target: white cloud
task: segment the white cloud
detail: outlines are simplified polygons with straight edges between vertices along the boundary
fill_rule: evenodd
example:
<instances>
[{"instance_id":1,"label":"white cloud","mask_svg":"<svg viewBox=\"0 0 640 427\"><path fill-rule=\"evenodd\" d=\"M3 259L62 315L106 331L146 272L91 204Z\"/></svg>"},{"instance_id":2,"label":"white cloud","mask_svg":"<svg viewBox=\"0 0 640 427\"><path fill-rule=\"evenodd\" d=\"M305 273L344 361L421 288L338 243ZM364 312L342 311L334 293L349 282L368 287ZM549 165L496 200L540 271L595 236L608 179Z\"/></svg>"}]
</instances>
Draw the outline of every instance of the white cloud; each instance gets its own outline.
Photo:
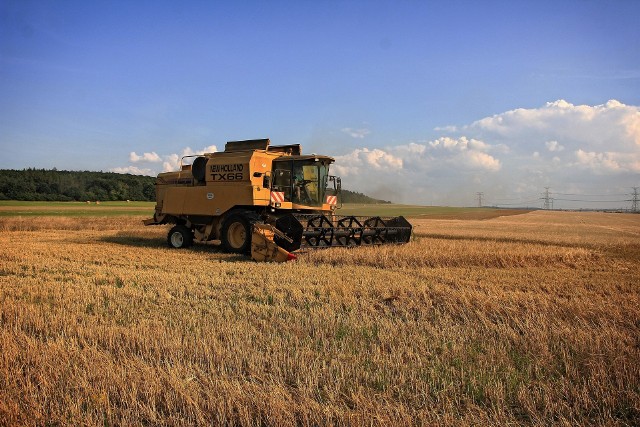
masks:
<instances>
[{"instance_id":1,"label":"white cloud","mask_svg":"<svg viewBox=\"0 0 640 427\"><path fill-rule=\"evenodd\" d=\"M180 161L181 157L177 154L171 154L163 157L165 158L165 159L163 163L163 167L162 172L166 172L179 170L180 166Z\"/></svg>"},{"instance_id":2,"label":"white cloud","mask_svg":"<svg viewBox=\"0 0 640 427\"><path fill-rule=\"evenodd\" d=\"M474 139L469 139L464 136L457 139L455 139L448 137L443 137L428 143L432 148L439 149L444 149L450 151L455 151L459 152L468 151L488 151L491 147L482 141Z\"/></svg>"},{"instance_id":3,"label":"white cloud","mask_svg":"<svg viewBox=\"0 0 640 427\"><path fill-rule=\"evenodd\" d=\"M473 205L476 191L483 191L489 204L492 198L527 198L536 201L546 185L557 191L570 188L595 189L614 189L620 193L640 183L640 107L612 100L600 105L575 105L565 100L557 100L535 108L520 108L483 118L466 125L440 127L435 129L443 133L434 139L412 142L383 148L361 147L346 155L337 157L334 172L345 177L343 187L370 194L377 194L381 188L392 189L386 192L388 199L413 203L429 203Z\"/></svg>"},{"instance_id":4,"label":"white cloud","mask_svg":"<svg viewBox=\"0 0 640 427\"><path fill-rule=\"evenodd\" d=\"M352 138L361 139L370 134L370 130L365 128L357 129L347 128L343 128L342 131L352 137Z\"/></svg>"},{"instance_id":5,"label":"white cloud","mask_svg":"<svg viewBox=\"0 0 640 427\"><path fill-rule=\"evenodd\" d=\"M111 171L119 173L128 173L144 175L156 175L160 172L166 172L179 170L182 158L188 156L195 156L200 154L217 152L217 147L214 145L210 145L198 150L194 150L190 147L185 147L178 153L174 153L162 155L158 155L155 151L139 155L135 152L131 152L129 156L129 162L134 164L142 162L153 163L162 163L162 169L152 168L141 168L131 165L122 167L112 168ZM183 164L190 164L193 158L185 158Z\"/></svg>"},{"instance_id":6,"label":"white cloud","mask_svg":"<svg viewBox=\"0 0 640 427\"><path fill-rule=\"evenodd\" d=\"M545 144L547 148L550 152L561 151L565 150L564 149L564 147L557 142L559 141L552 140L550 141L545 142Z\"/></svg>"},{"instance_id":7,"label":"white cloud","mask_svg":"<svg viewBox=\"0 0 640 427\"><path fill-rule=\"evenodd\" d=\"M161 162L162 160L158 154L154 152L148 152L141 155L137 155L135 152L131 152L129 156L129 161L133 163L142 162Z\"/></svg>"},{"instance_id":8,"label":"white cloud","mask_svg":"<svg viewBox=\"0 0 640 427\"><path fill-rule=\"evenodd\" d=\"M621 123L624 127L630 139L632 139L635 143L635 144L640 146L640 111L636 111L635 114L629 114L621 119Z\"/></svg>"},{"instance_id":9,"label":"white cloud","mask_svg":"<svg viewBox=\"0 0 640 427\"><path fill-rule=\"evenodd\" d=\"M477 135L486 140L506 141L511 148L530 148L537 141L548 141L557 143L554 150L547 146L550 151L561 151L561 147L574 151L578 149L597 151L605 146L616 151L626 151L636 149L640 142L640 107L627 105L613 99L604 104L592 106L586 105L575 105L563 100L546 103L543 107L530 109L520 108L481 119L463 127L463 131L468 135Z\"/></svg>"},{"instance_id":10,"label":"white cloud","mask_svg":"<svg viewBox=\"0 0 640 427\"><path fill-rule=\"evenodd\" d=\"M139 168L135 166L129 166L127 167L118 167L109 169L110 173L111 172L122 174L144 175L153 176L155 175L154 171L148 168Z\"/></svg>"},{"instance_id":11,"label":"white cloud","mask_svg":"<svg viewBox=\"0 0 640 427\"><path fill-rule=\"evenodd\" d=\"M479 140L462 137L457 139L443 137L436 140L423 143L412 143L383 149L359 148L345 155L336 157L335 171L344 175L362 174L375 181L374 175L378 175L382 172L389 173L396 173L400 171L410 171L414 173L424 173L430 170L440 169L445 165L453 170L481 170L492 172L500 170L501 164L500 160L487 153L495 148Z\"/></svg>"},{"instance_id":12,"label":"white cloud","mask_svg":"<svg viewBox=\"0 0 640 427\"><path fill-rule=\"evenodd\" d=\"M487 153L501 148L499 147L490 145L478 139L468 138L464 136L456 139L448 137L443 137L427 143L425 152L429 158L440 164L446 164L458 170L473 170L498 171L501 167L501 161Z\"/></svg>"},{"instance_id":13,"label":"white cloud","mask_svg":"<svg viewBox=\"0 0 640 427\"><path fill-rule=\"evenodd\" d=\"M403 156L416 155L420 155L424 154L428 147L428 144L423 144L411 142L411 143L404 145L396 146L394 149L398 151L399 153L403 153Z\"/></svg>"},{"instance_id":14,"label":"white cloud","mask_svg":"<svg viewBox=\"0 0 640 427\"><path fill-rule=\"evenodd\" d=\"M201 153L213 153L218 151L216 145L209 145L211 146L204 147L201 151Z\"/></svg>"},{"instance_id":15,"label":"white cloud","mask_svg":"<svg viewBox=\"0 0 640 427\"><path fill-rule=\"evenodd\" d=\"M180 154L175 153L163 156L163 172L167 172L179 170L182 162L182 164L189 164L193 161L193 157L206 153L212 153L217 152L217 148L215 145L211 145L199 150L194 150L190 147L183 148ZM184 160L183 157L188 157Z\"/></svg>"},{"instance_id":16,"label":"white cloud","mask_svg":"<svg viewBox=\"0 0 640 427\"><path fill-rule=\"evenodd\" d=\"M362 147L342 156L338 156L331 172L343 177L343 185L347 188L365 192L387 200L412 202L416 203L435 200L433 189L437 187L437 192L447 191L447 187L461 182L468 175L472 181L480 180L483 175L497 173L502 168L501 161L492 155L492 151L505 152L499 147L490 145L483 141L464 137L456 138L443 137L436 140L417 143L413 142L403 145L387 147L383 149Z\"/></svg>"},{"instance_id":17,"label":"white cloud","mask_svg":"<svg viewBox=\"0 0 640 427\"><path fill-rule=\"evenodd\" d=\"M457 132L458 128L456 126L450 125L446 125L448 126L436 127L434 129L435 131L442 132Z\"/></svg>"},{"instance_id":18,"label":"white cloud","mask_svg":"<svg viewBox=\"0 0 640 427\"><path fill-rule=\"evenodd\" d=\"M403 168L403 160L384 150L378 149L359 148L345 155L336 157L336 170L345 176L355 174L364 173L368 174L383 171L397 171Z\"/></svg>"},{"instance_id":19,"label":"white cloud","mask_svg":"<svg viewBox=\"0 0 640 427\"><path fill-rule=\"evenodd\" d=\"M476 151L468 151L463 158L466 165L472 168L476 168L483 169L487 171L499 171L501 167L501 162L497 159L488 154Z\"/></svg>"},{"instance_id":20,"label":"white cloud","mask_svg":"<svg viewBox=\"0 0 640 427\"><path fill-rule=\"evenodd\" d=\"M581 150L576 150L575 155L577 161L576 165L582 167L586 168L597 174L619 173L623 172L640 173L640 153L628 154L623 154L615 152L589 152Z\"/></svg>"}]
</instances>

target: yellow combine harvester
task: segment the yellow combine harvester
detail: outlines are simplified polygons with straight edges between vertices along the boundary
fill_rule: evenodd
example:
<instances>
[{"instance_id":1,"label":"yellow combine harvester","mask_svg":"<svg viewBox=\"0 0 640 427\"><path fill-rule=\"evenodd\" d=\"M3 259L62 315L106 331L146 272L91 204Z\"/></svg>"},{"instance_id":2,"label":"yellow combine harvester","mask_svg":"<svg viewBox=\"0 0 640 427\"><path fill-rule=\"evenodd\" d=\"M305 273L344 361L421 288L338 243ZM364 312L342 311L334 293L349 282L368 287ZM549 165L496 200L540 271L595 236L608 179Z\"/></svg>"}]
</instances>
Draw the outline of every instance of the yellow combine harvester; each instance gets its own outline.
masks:
<instances>
[{"instance_id":1,"label":"yellow combine harvester","mask_svg":"<svg viewBox=\"0 0 640 427\"><path fill-rule=\"evenodd\" d=\"M339 201L341 186L340 177L329 176L329 166L335 159L321 155L301 155L301 145L271 146L269 139L226 142L225 151L195 156L191 165L183 164L180 171L159 174L156 181L156 204L154 217L144 221L144 225L175 224L168 233L168 244L175 248L190 247L194 241L212 241L221 244L226 252L249 253L257 261L284 261L295 258L294 251L308 247L351 246L409 242L412 227L404 217L389 218L375 217L339 216L335 214Z\"/></svg>"}]
</instances>

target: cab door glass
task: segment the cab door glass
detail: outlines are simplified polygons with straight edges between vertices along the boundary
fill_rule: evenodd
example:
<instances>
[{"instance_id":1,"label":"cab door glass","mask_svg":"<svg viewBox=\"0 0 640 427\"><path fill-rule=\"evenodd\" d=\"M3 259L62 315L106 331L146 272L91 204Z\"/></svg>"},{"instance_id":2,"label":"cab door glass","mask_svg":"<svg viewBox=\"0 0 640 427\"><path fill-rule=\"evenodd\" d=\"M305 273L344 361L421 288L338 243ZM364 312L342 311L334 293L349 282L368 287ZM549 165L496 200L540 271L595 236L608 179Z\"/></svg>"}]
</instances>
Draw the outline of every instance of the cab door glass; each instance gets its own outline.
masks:
<instances>
[{"instance_id":1,"label":"cab door glass","mask_svg":"<svg viewBox=\"0 0 640 427\"><path fill-rule=\"evenodd\" d=\"M294 164L293 185L293 202L297 204L308 205L317 205L318 193L318 178L317 167L314 165L305 165L300 163Z\"/></svg>"},{"instance_id":2,"label":"cab door glass","mask_svg":"<svg viewBox=\"0 0 640 427\"><path fill-rule=\"evenodd\" d=\"M276 169L273 174L273 179L271 188L273 192L280 192L284 193L284 200L291 203L291 171L287 169Z\"/></svg>"}]
</instances>

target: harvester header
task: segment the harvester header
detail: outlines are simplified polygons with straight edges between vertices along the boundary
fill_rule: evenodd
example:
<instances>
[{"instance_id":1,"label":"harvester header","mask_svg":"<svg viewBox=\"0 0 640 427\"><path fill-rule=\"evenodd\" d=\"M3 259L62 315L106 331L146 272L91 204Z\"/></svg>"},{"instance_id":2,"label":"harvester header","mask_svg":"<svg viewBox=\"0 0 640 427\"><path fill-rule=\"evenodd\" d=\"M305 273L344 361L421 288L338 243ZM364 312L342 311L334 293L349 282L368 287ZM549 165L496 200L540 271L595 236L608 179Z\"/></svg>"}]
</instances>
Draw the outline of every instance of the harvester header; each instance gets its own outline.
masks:
<instances>
[{"instance_id":1,"label":"harvester header","mask_svg":"<svg viewBox=\"0 0 640 427\"><path fill-rule=\"evenodd\" d=\"M318 154L303 155L300 144L272 146L269 139L227 141L224 151L184 157L179 171L158 174L156 182L156 206L153 218L144 221L144 225L174 224L168 235L168 244L175 248L189 247L195 241L219 243L227 252L250 253L255 260L285 261L295 257L291 252L308 247L350 246L391 243L407 243L411 234L411 225L402 217L395 218L338 216L335 211L340 208L341 179L328 173L334 158ZM188 157L193 159L191 164L184 162Z\"/></svg>"}]
</instances>

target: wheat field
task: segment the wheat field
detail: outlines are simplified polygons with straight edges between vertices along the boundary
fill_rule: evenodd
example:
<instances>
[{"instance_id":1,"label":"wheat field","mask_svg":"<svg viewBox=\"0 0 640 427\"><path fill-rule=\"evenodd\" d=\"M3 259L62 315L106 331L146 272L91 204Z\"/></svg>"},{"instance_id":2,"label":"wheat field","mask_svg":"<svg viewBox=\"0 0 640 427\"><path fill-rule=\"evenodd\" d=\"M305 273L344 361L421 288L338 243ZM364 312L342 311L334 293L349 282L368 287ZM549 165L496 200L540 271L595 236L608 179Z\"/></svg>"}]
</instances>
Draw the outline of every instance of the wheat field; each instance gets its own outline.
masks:
<instances>
[{"instance_id":1,"label":"wheat field","mask_svg":"<svg viewBox=\"0 0 640 427\"><path fill-rule=\"evenodd\" d=\"M294 263L261 265L241 256L224 254L211 245L197 245L186 251L166 247L166 227L143 227L139 217L0 217L0 425L54 426L81 425L385 426L400 425L640 425L640 215L540 211L485 220L412 219L415 235L410 243L402 246L322 250L302 254Z\"/></svg>"}]
</instances>

